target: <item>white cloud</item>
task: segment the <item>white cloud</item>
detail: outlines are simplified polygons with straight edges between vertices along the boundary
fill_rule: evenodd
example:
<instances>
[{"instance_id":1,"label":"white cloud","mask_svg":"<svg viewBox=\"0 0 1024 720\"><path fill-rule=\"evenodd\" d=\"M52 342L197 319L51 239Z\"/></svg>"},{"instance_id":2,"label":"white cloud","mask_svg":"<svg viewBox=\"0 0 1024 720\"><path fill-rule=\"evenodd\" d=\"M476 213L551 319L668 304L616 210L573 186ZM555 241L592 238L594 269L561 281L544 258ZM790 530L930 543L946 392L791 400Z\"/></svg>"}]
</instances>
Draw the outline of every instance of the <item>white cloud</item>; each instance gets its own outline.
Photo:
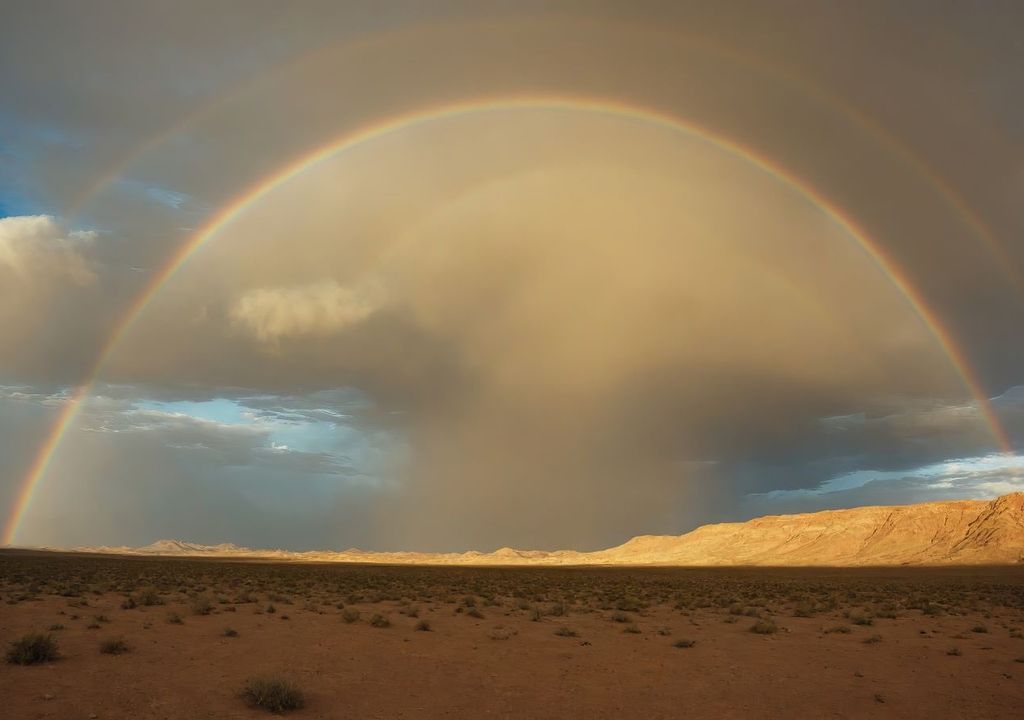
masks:
<instances>
[{"instance_id":1,"label":"white cloud","mask_svg":"<svg viewBox=\"0 0 1024 720\"><path fill-rule=\"evenodd\" d=\"M81 252L82 248L92 242L96 236L95 232L67 231L51 215L9 217L0 219L0 269L6 270L23 283L32 284L55 280L66 280L80 286L90 285L96 281L96 275Z\"/></svg>"},{"instance_id":2,"label":"white cloud","mask_svg":"<svg viewBox=\"0 0 1024 720\"><path fill-rule=\"evenodd\" d=\"M376 288L354 289L329 281L304 285L263 288L246 291L234 304L230 313L233 321L262 342L275 342L284 338L328 336L360 323L380 307L380 291Z\"/></svg>"}]
</instances>

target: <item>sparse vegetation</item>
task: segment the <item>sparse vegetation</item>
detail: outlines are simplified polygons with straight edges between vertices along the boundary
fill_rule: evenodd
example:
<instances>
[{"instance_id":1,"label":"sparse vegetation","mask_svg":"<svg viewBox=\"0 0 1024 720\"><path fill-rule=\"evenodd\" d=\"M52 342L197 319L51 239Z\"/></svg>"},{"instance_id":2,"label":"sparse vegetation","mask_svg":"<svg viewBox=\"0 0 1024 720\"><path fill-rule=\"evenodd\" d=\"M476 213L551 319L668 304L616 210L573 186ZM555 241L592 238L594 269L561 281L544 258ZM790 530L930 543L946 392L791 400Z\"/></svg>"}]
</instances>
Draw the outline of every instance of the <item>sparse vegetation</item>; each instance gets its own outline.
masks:
<instances>
[{"instance_id":1,"label":"sparse vegetation","mask_svg":"<svg viewBox=\"0 0 1024 720\"><path fill-rule=\"evenodd\" d=\"M342 613L341 617L344 622L349 624L357 622L360 618L361 614L360 611L354 608L346 608Z\"/></svg>"},{"instance_id":2,"label":"sparse vegetation","mask_svg":"<svg viewBox=\"0 0 1024 720\"><path fill-rule=\"evenodd\" d=\"M203 616L211 614L215 607L213 602L207 595L200 595L193 598L190 605L193 614Z\"/></svg>"},{"instance_id":3,"label":"sparse vegetation","mask_svg":"<svg viewBox=\"0 0 1024 720\"><path fill-rule=\"evenodd\" d=\"M944 657L949 639L958 640L950 655L968 654L972 673L982 658L1008 674L1024 651L1021 628L1024 624L1024 581L1018 572L994 570L978 582L954 571L910 570L881 575L841 569L822 574L806 571L651 568L496 568L347 566L323 564L226 563L175 558L118 559L51 556L26 557L0 552L0 591L6 612L32 611L37 627L61 632L61 649L82 648L94 655L102 637L122 633L140 657L191 641L240 650L246 646L218 639L240 637L230 625L243 628L248 639L291 636L289 624L276 622L294 612L296 636L317 624L342 642L373 642L363 627L343 628L340 623L368 622L371 627L397 627L375 639L387 646L418 642L425 649L459 636L459 640L499 655L510 650L527 652L538 639L573 654L589 653L590 642L600 652L670 653L699 644L709 650L717 635L750 645L754 652L787 652L809 642L872 662L911 645L951 671L965 661ZM205 629L203 617L188 617L204 604L212 615L231 612L237 602L241 613ZM158 628L164 621L197 625L181 631ZM96 656L92 661L127 667L132 655L117 661ZM474 623L442 619L454 614L475 618ZM875 688L864 686L859 691L868 702ZM779 636L758 641L747 632ZM89 636L86 627L105 630ZM982 653L990 644L996 652Z\"/></svg>"},{"instance_id":4,"label":"sparse vegetation","mask_svg":"<svg viewBox=\"0 0 1024 720\"><path fill-rule=\"evenodd\" d=\"M11 664L24 665L29 665L53 661L59 657L58 645L51 635L38 633L30 633L11 643L10 647L6 655L6 661Z\"/></svg>"},{"instance_id":5,"label":"sparse vegetation","mask_svg":"<svg viewBox=\"0 0 1024 720\"><path fill-rule=\"evenodd\" d=\"M110 638L101 642L100 647L100 653L105 654L118 655L127 652L129 648L125 641L120 638Z\"/></svg>"},{"instance_id":6,"label":"sparse vegetation","mask_svg":"<svg viewBox=\"0 0 1024 720\"><path fill-rule=\"evenodd\" d=\"M778 627L775 622L770 619L759 619L750 629L753 633L764 635L778 633Z\"/></svg>"},{"instance_id":7,"label":"sparse vegetation","mask_svg":"<svg viewBox=\"0 0 1024 720\"><path fill-rule=\"evenodd\" d=\"M283 678L275 676L262 676L249 679L243 688L242 696L250 705L267 710L273 713L281 713L302 708L305 703L303 693L295 684Z\"/></svg>"}]
</instances>

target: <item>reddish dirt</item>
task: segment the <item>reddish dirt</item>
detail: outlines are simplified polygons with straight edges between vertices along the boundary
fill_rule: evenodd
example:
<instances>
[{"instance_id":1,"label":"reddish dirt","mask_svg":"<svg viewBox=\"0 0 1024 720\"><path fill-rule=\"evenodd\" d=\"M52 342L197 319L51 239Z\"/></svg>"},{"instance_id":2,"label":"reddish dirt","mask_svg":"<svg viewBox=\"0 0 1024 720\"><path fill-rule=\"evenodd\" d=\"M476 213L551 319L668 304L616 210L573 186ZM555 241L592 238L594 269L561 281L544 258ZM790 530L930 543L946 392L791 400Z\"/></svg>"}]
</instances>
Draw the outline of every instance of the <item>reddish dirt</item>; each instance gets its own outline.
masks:
<instances>
[{"instance_id":1,"label":"reddish dirt","mask_svg":"<svg viewBox=\"0 0 1024 720\"><path fill-rule=\"evenodd\" d=\"M1004 610L1002 615L925 617L916 613L895 619L876 619L873 627L852 626L849 634L823 633L823 629L848 622L837 613L809 618L776 618L781 631L767 637L750 632L752 617L726 623L723 613L695 611L688 617L665 606L633 615L641 634L630 634L602 612L530 620L524 613L485 607L483 620L455 613L451 604L423 604L419 615L434 626L431 632L414 631L415 619L399 614L396 603L360 604L362 620L346 625L334 607L321 614L284 604L275 615L256 613L262 605L238 605L236 611L197 617L181 604L120 610L121 595L108 594L90 601L91 608L69 608L66 599L52 596L0 607L0 642L7 643L27 632L62 623L67 629L55 631L62 656L57 662L32 666L0 665L0 694L3 718L191 718L247 718L267 716L264 711L248 708L238 695L245 679L259 673L279 673L295 681L306 692L307 706L289 716L299 718L779 718L1016 718L1024 705L1024 642L1006 629L1022 622L1019 610ZM122 636L132 649L119 657L99 654L100 640ZM366 622L374 611L390 616L393 626L382 630ZM86 627L98 613L111 618L97 630ZM559 637L554 632L563 625L578 631L579 637ZM682 638L695 640L692 648L678 649L672 644ZM166 621L171 610L182 614L182 626ZM228 625L239 632L237 639L221 636ZM988 626L988 634L970 632L977 623ZM662 626L671 629L669 637L655 633ZM871 635L881 635L881 642L865 644Z\"/></svg>"}]
</instances>

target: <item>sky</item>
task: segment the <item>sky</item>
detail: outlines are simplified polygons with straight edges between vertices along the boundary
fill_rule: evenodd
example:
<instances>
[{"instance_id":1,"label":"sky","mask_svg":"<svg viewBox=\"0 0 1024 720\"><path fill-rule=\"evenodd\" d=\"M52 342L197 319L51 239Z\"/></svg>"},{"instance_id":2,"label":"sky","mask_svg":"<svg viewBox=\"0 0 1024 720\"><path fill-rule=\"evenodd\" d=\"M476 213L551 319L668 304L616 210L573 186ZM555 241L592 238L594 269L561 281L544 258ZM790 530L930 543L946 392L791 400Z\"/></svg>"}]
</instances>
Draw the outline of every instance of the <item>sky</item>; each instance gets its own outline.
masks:
<instances>
[{"instance_id":1,"label":"sky","mask_svg":"<svg viewBox=\"0 0 1024 720\"><path fill-rule=\"evenodd\" d=\"M143 545L161 538L268 548L454 551L513 547L599 549L641 534L680 534L702 524L818 509L998 496L1024 485L1024 151L1020 3L618 2L137 2L6 2L0 32L0 511L4 543L40 546Z\"/></svg>"}]
</instances>

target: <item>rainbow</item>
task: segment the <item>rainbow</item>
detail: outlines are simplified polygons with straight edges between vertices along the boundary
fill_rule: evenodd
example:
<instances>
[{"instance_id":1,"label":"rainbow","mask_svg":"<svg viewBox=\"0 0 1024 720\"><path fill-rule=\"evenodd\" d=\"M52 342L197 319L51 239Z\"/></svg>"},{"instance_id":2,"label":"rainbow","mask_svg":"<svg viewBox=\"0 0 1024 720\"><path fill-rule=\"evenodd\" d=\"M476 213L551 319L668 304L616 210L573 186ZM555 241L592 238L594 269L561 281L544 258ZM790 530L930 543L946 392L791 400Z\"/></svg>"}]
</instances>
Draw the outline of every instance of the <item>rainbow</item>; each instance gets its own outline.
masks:
<instances>
[{"instance_id":1,"label":"rainbow","mask_svg":"<svg viewBox=\"0 0 1024 720\"><path fill-rule=\"evenodd\" d=\"M789 70L765 64L762 58L709 41L705 36L667 31L663 28L641 25L634 28L639 32L673 42L683 38L687 48L734 63L802 94L835 111L899 159L919 176L931 190L951 208L961 224L986 247L998 271L1018 294L1024 294L1024 278L1015 260L965 198L923 159L871 117L843 98ZM297 56L274 68L268 73L251 76L214 100L196 106L143 142L133 147L72 198L63 215L68 218L77 215L102 192L123 176L128 168L152 151L211 116L261 83L276 78L304 65L310 65L338 48L329 43ZM419 30L401 29L377 33L341 49L347 58L358 52L417 35Z\"/></svg>"},{"instance_id":2,"label":"rainbow","mask_svg":"<svg viewBox=\"0 0 1024 720\"><path fill-rule=\"evenodd\" d=\"M437 106L389 116L347 132L305 154L256 182L215 213L205 224L169 257L162 268L121 316L83 383L76 389L64 406L20 485L2 537L2 544L12 544L38 487L67 432L89 396L100 375L116 348L164 285L201 248L244 211L283 184L325 160L364 143L417 126L477 112L523 110L568 110L599 113L631 119L676 131L701 140L750 164L793 189L849 235L896 287L942 349L974 401L1001 452L1012 453L1011 443L963 352L902 271L855 221L813 188L765 156L718 133L662 111L603 98L579 96L495 96Z\"/></svg>"}]
</instances>

